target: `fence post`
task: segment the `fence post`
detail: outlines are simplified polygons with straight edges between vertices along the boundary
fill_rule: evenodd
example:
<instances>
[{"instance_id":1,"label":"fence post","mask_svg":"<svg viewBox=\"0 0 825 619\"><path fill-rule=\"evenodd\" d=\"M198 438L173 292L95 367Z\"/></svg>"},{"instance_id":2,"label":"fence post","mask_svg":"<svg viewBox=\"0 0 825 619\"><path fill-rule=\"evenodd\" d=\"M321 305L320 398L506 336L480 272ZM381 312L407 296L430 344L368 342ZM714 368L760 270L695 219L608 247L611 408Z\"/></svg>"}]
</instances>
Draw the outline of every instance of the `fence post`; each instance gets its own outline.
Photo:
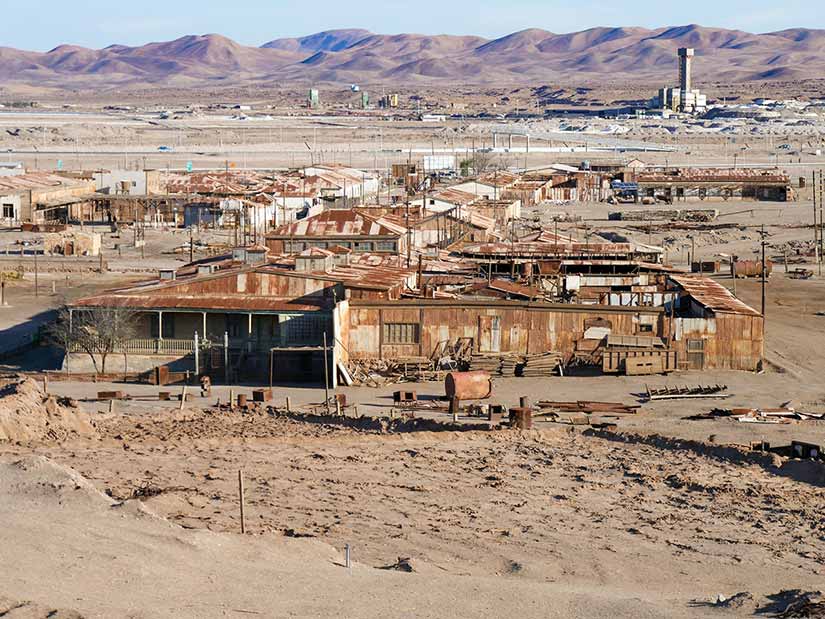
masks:
<instances>
[{"instance_id":1,"label":"fence post","mask_svg":"<svg viewBox=\"0 0 825 619\"><path fill-rule=\"evenodd\" d=\"M193 341L194 349L194 371L196 380L199 373L199 338L198 333L196 330L194 333L194 343Z\"/></svg>"},{"instance_id":2,"label":"fence post","mask_svg":"<svg viewBox=\"0 0 825 619\"><path fill-rule=\"evenodd\" d=\"M224 349L223 353L224 357L225 377L225 381L227 384L230 382L229 373L229 352L228 348L229 344L228 337L228 332L224 331Z\"/></svg>"},{"instance_id":3,"label":"fence post","mask_svg":"<svg viewBox=\"0 0 825 619\"><path fill-rule=\"evenodd\" d=\"M245 515L244 492L244 482L243 471L239 470L238 474L239 492L240 519L241 527L241 533L245 534L246 530L245 525Z\"/></svg>"}]
</instances>

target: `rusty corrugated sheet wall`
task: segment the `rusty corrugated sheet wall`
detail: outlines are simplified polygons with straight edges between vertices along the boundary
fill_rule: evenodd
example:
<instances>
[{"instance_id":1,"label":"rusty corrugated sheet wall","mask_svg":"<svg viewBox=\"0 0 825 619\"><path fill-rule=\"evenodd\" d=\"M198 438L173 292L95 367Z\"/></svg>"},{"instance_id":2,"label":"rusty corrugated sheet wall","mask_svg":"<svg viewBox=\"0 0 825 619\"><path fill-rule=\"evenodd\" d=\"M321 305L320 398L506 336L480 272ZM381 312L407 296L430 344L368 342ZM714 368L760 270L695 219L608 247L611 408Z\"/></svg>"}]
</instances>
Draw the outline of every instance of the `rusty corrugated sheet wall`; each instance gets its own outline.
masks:
<instances>
[{"instance_id":1,"label":"rusty corrugated sheet wall","mask_svg":"<svg viewBox=\"0 0 825 619\"><path fill-rule=\"evenodd\" d=\"M723 369L752 371L756 370L764 354L764 343L763 318L758 315L739 314L718 312L711 317L703 318L675 319L673 327L673 340L672 347L679 352L679 359L686 362L688 358L688 340L703 340L704 362L703 368L694 367L690 369Z\"/></svg>"},{"instance_id":2,"label":"rusty corrugated sheet wall","mask_svg":"<svg viewBox=\"0 0 825 619\"><path fill-rule=\"evenodd\" d=\"M638 335L639 315L654 315L656 323L654 335L663 335L663 311L655 308L642 308L638 311L615 311L601 306L564 308L525 304L495 305L450 304L442 306L409 302L394 305L360 304L353 299L350 310L350 339L348 348L353 358L392 358L414 356L430 356L440 342L460 338L472 338L478 347L484 322L480 317L498 317L501 351L536 353L552 350L567 353L574 351L576 342L585 331L584 321L598 318L609 321L615 334ZM420 324L420 341L416 344L392 344L381 341L384 323Z\"/></svg>"}]
</instances>

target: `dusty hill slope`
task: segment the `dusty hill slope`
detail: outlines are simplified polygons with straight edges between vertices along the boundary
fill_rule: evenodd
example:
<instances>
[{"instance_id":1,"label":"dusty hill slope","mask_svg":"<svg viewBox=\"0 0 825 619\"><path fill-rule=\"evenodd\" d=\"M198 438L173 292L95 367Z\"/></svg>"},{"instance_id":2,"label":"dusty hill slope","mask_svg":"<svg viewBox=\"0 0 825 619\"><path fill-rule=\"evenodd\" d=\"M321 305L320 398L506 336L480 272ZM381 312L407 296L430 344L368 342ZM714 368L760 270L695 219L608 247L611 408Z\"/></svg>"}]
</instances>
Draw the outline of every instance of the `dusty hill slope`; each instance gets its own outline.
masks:
<instances>
[{"instance_id":1,"label":"dusty hill slope","mask_svg":"<svg viewBox=\"0 0 825 619\"><path fill-rule=\"evenodd\" d=\"M778 78L795 79L820 76L825 70L825 30L797 29L762 34L690 25L649 30L642 28L595 28L576 33L558 34L534 27L493 40L472 36L400 34L383 35L357 29L327 31L300 38L275 39L258 48L245 46L219 35L186 36L173 41L151 43L136 47L115 45L99 50L63 45L43 54L0 47L0 82L56 86L147 84L183 85L260 83L273 86L286 80L301 81L388 83L400 80L411 82L534 82L563 80L585 82L608 77L612 79L673 80L676 50L684 45L697 48L696 70L699 81L742 81Z\"/></svg>"},{"instance_id":2,"label":"dusty hill slope","mask_svg":"<svg viewBox=\"0 0 825 619\"><path fill-rule=\"evenodd\" d=\"M697 615L661 599L640 599L636 594L604 588L572 587L516 579L446 576L435 567L411 573L374 569L355 562L351 571L341 566L342 552L317 541L186 530L158 517L139 502L116 503L74 471L37 456L0 463L0 545L13 560L0 562L0 610L18 607L28 613L7 616L74 618L83 617L199 618L260 616L265 617L503 617L684 617Z\"/></svg>"}]
</instances>

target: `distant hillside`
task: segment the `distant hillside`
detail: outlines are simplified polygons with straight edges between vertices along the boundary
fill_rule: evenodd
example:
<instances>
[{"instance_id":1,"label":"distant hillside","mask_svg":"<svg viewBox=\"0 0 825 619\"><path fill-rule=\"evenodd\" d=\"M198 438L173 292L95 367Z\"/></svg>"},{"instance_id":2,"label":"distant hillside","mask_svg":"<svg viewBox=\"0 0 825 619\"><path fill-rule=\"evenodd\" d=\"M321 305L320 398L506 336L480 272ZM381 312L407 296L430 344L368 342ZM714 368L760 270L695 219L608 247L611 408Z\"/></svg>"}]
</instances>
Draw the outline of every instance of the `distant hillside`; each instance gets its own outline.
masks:
<instances>
[{"instance_id":1,"label":"distant hillside","mask_svg":"<svg viewBox=\"0 0 825 619\"><path fill-rule=\"evenodd\" d=\"M298 38L275 39L259 47L244 46L217 34L183 37L173 41L151 43L136 47L117 45L98 50L62 45L44 54L0 47L0 82L50 87L171 85L176 86L263 84L270 86L284 82L393 83L542 83L563 81L585 83L607 78L673 82L678 47L696 47L695 77L697 81L736 81L815 78L825 74L825 30L794 29L762 34L689 25L651 30L642 28L597 28L560 35L542 29L528 29L493 40L472 36L400 34L382 35L359 29L333 30Z\"/></svg>"}]
</instances>

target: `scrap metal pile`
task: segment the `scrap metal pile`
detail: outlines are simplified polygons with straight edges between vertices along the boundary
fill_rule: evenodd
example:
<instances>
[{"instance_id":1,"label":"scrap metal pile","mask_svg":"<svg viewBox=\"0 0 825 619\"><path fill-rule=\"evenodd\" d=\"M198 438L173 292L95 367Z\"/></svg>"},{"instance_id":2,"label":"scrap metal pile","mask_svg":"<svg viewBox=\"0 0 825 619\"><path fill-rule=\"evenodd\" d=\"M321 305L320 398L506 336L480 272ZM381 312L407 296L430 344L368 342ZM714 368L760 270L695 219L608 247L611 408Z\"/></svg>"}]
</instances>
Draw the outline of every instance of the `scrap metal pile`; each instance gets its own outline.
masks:
<instances>
[{"instance_id":1,"label":"scrap metal pile","mask_svg":"<svg viewBox=\"0 0 825 619\"><path fill-rule=\"evenodd\" d=\"M688 417L692 420L727 418L743 423L768 424L788 424L799 421L817 421L825 419L825 413L803 412L797 411L792 407L785 406L777 408L715 408L707 413Z\"/></svg>"},{"instance_id":2,"label":"scrap metal pile","mask_svg":"<svg viewBox=\"0 0 825 619\"><path fill-rule=\"evenodd\" d=\"M665 209L659 210L644 209L637 210L614 212L608 213L608 219L612 220L631 221L641 221L662 220L692 222L709 222L714 221L718 216L720 212L716 209Z\"/></svg>"},{"instance_id":3,"label":"scrap metal pile","mask_svg":"<svg viewBox=\"0 0 825 619\"><path fill-rule=\"evenodd\" d=\"M346 368L349 375L348 385L376 387L403 382L415 382L438 381L443 380L449 369L442 369L432 360L424 358L410 358L408 359L352 359L346 363Z\"/></svg>"}]
</instances>

